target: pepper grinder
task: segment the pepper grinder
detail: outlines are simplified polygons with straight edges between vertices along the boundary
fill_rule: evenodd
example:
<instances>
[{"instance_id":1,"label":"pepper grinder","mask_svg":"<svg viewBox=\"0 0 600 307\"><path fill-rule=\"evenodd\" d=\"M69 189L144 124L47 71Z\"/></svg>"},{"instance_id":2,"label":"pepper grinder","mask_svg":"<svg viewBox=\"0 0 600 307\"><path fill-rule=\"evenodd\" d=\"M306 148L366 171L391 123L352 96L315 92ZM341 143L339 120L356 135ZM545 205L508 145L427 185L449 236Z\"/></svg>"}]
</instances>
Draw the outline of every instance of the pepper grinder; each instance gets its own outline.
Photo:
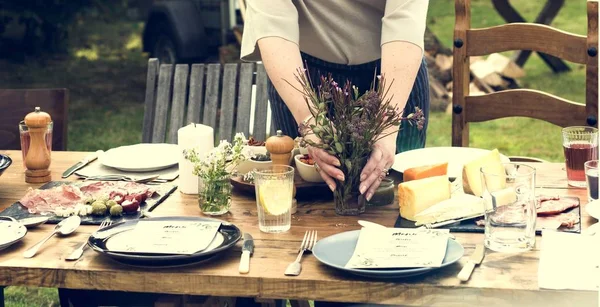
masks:
<instances>
[{"instance_id":1,"label":"pepper grinder","mask_svg":"<svg viewBox=\"0 0 600 307\"><path fill-rule=\"evenodd\" d=\"M49 114L40 110L40 107L35 107L35 111L26 115L24 121L28 128L30 137L29 149L25 158L26 172L26 183L43 183L51 181L51 175L49 168L51 162L50 153L46 144L46 136L48 125L51 121L51 118Z\"/></svg>"},{"instance_id":2,"label":"pepper grinder","mask_svg":"<svg viewBox=\"0 0 600 307\"><path fill-rule=\"evenodd\" d=\"M270 154L273 165L290 165L291 155L295 145L294 140L290 137L282 134L282 130L277 130L276 136L272 136L267 139L265 143L266 149Z\"/></svg>"}]
</instances>

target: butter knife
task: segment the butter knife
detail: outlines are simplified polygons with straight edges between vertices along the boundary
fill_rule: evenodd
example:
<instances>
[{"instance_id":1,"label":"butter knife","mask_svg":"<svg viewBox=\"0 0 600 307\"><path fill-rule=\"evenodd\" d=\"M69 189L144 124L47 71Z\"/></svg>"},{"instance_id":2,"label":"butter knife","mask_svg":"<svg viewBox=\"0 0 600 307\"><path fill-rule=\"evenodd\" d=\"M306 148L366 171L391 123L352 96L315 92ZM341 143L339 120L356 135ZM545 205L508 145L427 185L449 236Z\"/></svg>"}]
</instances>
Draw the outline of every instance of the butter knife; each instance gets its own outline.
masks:
<instances>
[{"instance_id":1,"label":"butter knife","mask_svg":"<svg viewBox=\"0 0 600 307\"><path fill-rule=\"evenodd\" d=\"M483 244L477 244L474 252L469 259L466 265L462 269L457 276L459 280L464 281L468 281L476 265L480 264L483 260L485 253L485 248Z\"/></svg>"},{"instance_id":2,"label":"butter knife","mask_svg":"<svg viewBox=\"0 0 600 307\"><path fill-rule=\"evenodd\" d=\"M239 273L244 274L245 274L249 272L249 265L250 255L253 253L254 247L253 237L248 233L244 233L244 241L242 249L242 254L239 267Z\"/></svg>"},{"instance_id":3,"label":"butter knife","mask_svg":"<svg viewBox=\"0 0 600 307\"><path fill-rule=\"evenodd\" d=\"M478 213L472 215L461 218L448 220L446 221L439 222L426 224L420 227L426 227L424 228L431 229L436 228L460 222L483 216L483 213Z\"/></svg>"},{"instance_id":4,"label":"butter knife","mask_svg":"<svg viewBox=\"0 0 600 307\"><path fill-rule=\"evenodd\" d=\"M82 168L91 162L97 159L99 154L99 153L103 152L99 150L87 156L82 160L75 164L69 168L62 174L62 178L67 178L73 174L73 173Z\"/></svg>"}]
</instances>

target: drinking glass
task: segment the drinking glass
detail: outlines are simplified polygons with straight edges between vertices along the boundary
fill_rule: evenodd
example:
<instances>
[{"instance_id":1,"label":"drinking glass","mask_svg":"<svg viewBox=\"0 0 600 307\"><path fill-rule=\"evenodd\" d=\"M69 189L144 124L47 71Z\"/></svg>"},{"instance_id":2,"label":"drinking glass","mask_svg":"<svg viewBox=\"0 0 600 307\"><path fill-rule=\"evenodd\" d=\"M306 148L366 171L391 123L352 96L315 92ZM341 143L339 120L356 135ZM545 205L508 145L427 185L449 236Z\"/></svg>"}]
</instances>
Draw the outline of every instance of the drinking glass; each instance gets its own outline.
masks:
<instances>
[{"instance_id":1,"label":"drinking glass","mask_svg":"<svg viewBox=\"0 0 600 307\"><path fill-rule=\"evenodd\" d=\"M584 168L584 164L586 161L598 159L598 129L593 127L579 126L575 126L573 127L567 127L562 129L564 153L565 157L568 183L569 185L582 188L586 187L586 181Z\"/></svg>"},{"instance_id":2,"label":"drinking glass","mask_svg":"<svg viewBox=\"0 0 600 307\"><path fill-rule=\"evenodd\" d=\"M501 165L487 165L481 168L481 176L483 191L482 197L484 201L485 211L485 246L492 250L500 252L521 252L529 250L535 246L536 210L535 185L535 168L526 165L515 163L506 163Z\"/></svg>"},{"instance_id":3,"label":"drinking glass","mask_svg":"<svg viewBox=\"0 0 600 307\"><path fill-rule=\"evenodd\" d=\"M29 149L30 143L30 139L29 130L26 124L22 120L19 124L20 140L22 155L23 166L26 167L25 162L26 157ZM46 145L51 155L52 149L53 127L53 122L48 123L48 129L45 137L46 141Z\"/></svg>"},{"instance_id":4,"label":"drinking glass","mask_svg":"<svg viewBox=\"0 0 600 307\"><path fill-rule=\"evenodd\" d=\"M291 228L291 211L293 194L294 176L294 168L286 165L274 165L264 169L254 171L254 179L259 225L259 229L264 232L271 233L285 232Z\"/></svg>"},{"instance_id":5,"label":"drinking glass","mask_svg":"<svg viewBox=\"0 0 600 307\"><path fill-rule=\"evenodd\" d=\"M584 163L585 172L587 187L588 197L588 201L590 202L598 199L599 182L598 181L599 172L598 171L598 160L591 160Z\"/></svg>"}]
</instances>

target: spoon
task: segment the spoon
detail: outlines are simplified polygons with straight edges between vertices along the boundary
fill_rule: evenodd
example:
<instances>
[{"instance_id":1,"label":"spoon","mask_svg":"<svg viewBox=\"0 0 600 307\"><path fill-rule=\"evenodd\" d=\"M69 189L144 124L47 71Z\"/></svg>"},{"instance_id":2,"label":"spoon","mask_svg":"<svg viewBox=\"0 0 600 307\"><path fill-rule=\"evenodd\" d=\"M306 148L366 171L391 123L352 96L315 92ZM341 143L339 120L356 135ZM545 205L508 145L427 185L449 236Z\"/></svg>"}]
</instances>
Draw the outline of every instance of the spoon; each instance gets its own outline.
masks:
<instances>
[{"instance_id":1,"label":"spoon","mask_svg":"<svg viewBox=\"0 0 600 307\"><path fill-rule=\"evenodd\" d=\"M67 235L72 233L80 226L81 220L79 216L72 216L66 219L65 219L55 226L54 231L45 238L24 252L23 256L26 258L30 258L34 256L42 245L47 241L54 235L58 233L62 235Z\"/></svg>"}]
</instances>

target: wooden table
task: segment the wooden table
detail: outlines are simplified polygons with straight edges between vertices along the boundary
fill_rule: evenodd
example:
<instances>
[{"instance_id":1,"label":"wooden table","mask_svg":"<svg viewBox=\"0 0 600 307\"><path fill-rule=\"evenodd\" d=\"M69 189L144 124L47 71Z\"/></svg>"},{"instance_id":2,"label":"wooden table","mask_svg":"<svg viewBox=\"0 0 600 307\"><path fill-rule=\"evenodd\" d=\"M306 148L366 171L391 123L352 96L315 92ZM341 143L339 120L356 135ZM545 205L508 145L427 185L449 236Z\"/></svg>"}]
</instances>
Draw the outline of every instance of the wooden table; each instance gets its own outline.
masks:
<instances>
[{"instance_id":1,"label":"wooden table","mask_svg":"<svg viewBox=\"0 0 600 307\"><path fill-rule=\"evenodd\" d=\"M332 201L300 202L289 232L280 234L267 234L259 231L254 197L235 194L230 214L222 217L255 236L256 249L250 263L250 274L239 275L240 244L219 259L208 263L174 269L141 269L120 264L88 250L78 262L68 262L63 259L78 245L85 240L97 227L83 226L73 235L63 238L53 237L33 259L24 259L22 252L46 235L55 226L47 225L31 230L23 241L0 253L0 285L15 285L160 293L294 299L395 304L406 306L596 306L598 294L594 292L538 289L537 274L541 237L537 238L536 249L520 254L507 254L488 252L481 266L475 270L469 282L461 283L456 276L474 249L474 245L483 241L483 234L455 233L457 240L466 248L466 254L458 263L423 276L391 282L372 280L345 274L320 264L311 254L304 257L302 274L297 277L286 277L283 273L288 263L295 259L300 242L306 230L317 229L321 238L345 231L358 229L357 217L335 216ZM0 178L0 209L4 209L22 197L28 187L38 187L25 183L20 151L7 151L14 163ZM586 204L586 190L567 187L562 164L536 164L538 185L544 187L544 193L577 196ZM159 216L187 215L200 216L196 198L176 191L153 212ZM397 204L369 209L359 217L392 227L398 215ZM60 173L87 154L82 152L52 152L52 172L54 180L60 180ZM596 221L582 210L584 228Z\"/></svg>"},{"instance_id":2,"label":"wooden table","mask_svg":"<svg viewBox=\"0 0 600 307\"><path fill-rule=\"evenodd\" d=\"M550 25L564 4L564 0L546 0L546 2L539 14L533 22L539 24ZM522 23L526 22L525 20L509 2L509 0L492 0L493 5L501 16L509 23ZM538 53L544 62L556 73L561 72L570 71L569 67L562 59L543 53ZM522 50L515 53L512 59L519 66L523 67L533 51L527 50Z\"/></svg>"}]
</instances>

